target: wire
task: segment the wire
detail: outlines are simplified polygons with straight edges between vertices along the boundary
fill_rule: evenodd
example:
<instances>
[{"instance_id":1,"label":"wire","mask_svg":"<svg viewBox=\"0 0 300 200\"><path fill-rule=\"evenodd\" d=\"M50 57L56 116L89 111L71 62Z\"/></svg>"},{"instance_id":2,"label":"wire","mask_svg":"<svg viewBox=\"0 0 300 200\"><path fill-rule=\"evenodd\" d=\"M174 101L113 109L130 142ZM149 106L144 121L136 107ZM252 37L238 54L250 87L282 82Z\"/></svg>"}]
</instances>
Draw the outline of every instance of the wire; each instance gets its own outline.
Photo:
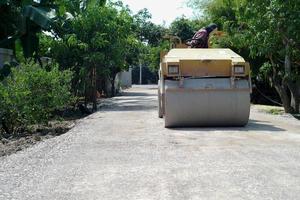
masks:
<instances>
[{"instance_id":1,"label":"wire","mask_svg":"<svg viewBox=\"0 0 300 200\"><path fill-rule=\"evenodd\" d=\"M273 100L269 97L265 95L256 87L256 90L265 98L273 103L277 104L278 105L282 106L284 105L280 103L274 100Z\"/></svg>"}]
</instances>

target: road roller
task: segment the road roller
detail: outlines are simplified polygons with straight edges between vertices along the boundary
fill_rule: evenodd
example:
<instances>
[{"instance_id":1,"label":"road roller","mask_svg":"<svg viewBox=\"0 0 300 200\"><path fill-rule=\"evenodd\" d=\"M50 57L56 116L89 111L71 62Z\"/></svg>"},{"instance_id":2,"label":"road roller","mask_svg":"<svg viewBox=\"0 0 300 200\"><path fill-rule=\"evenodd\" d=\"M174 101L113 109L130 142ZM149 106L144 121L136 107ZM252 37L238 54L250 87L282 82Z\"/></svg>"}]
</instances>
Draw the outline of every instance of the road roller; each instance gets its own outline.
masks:
<instances>
[{"instance_id":1,"label":"road roller","mask_svg":"<svg viewBox=\"0 0 300 200\"><path fill-rule=\"evenodd\" d=\"M165 123L165 127L196 127L229 126L244 126L248 123L250 111L250 98L251 88L250 65L240 55L229 49L208 48L204 49L190 48L181 48L172 48L169 52L161 53L161 60L159 72L158 95L158 114L160 118L164 118Z\"/></svg>"}]
</instances>

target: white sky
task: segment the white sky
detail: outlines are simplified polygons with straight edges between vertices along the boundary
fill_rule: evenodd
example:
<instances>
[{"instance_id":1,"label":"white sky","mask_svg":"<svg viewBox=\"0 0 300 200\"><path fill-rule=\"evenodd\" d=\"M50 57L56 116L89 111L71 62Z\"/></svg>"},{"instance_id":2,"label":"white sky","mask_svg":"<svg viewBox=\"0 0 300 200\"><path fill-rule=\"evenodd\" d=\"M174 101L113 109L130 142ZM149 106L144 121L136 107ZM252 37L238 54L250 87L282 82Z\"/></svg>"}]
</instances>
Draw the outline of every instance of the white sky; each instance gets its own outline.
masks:
<instances>
[{"instance_id":1,"label":"white sky","mask_svg":"<svg viewBox=\"0 0 300 200\"><path fill-rule=\"evenodd\" d=\"M165 22L167 26L175 19L184 15L189 18L193 16L193 12L192 9L191 9L186 6L186 1L188 0L122 0L122 1L125 5L129 5L130 8L133 12L135 14L140 10L144 8L147 8L152 15L152 19L151 21L157 24L161 24L161 25Z\"/></svg>"}]
</instances>

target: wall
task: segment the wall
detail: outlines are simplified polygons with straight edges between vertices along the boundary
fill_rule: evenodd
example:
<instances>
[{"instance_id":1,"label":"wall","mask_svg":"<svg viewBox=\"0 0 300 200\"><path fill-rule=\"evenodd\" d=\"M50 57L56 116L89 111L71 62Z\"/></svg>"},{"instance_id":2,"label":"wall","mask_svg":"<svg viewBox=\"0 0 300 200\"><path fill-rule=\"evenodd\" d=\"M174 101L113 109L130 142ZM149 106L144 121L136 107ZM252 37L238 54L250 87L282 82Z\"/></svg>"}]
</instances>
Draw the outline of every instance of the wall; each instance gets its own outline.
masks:
<instances>
[{"instance_id":1,"label":"wall","mask_svg":"<svg viewBox=\"0 0 300 200\"><path fill-rule=\"evenodd\" d=\"M131 67L128 71L124 71L117 74L115 86L119 88L119 87L122 88L127 88L132 87L132 70Z\"/></svg>"}]
</instances>

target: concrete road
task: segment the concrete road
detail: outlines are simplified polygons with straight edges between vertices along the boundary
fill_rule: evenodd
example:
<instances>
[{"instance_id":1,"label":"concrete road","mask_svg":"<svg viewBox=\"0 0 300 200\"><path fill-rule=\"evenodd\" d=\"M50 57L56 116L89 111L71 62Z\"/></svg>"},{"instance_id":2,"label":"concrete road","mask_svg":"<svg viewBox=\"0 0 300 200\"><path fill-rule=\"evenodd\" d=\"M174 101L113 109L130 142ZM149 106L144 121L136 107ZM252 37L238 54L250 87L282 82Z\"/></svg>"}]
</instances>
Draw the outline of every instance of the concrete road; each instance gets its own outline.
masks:
<instances>
[{"instance_id":1,"label":"concrete road","mask_svg":"<svg viewBox=\"0 0 300 200\"><path fill-rule=\"evenodd\" d=\"M300 199L300 126L299 122L288 117L276 117L258 112L252 108L250 124L244 128L196 128L164 129L162 119L157 118L156 105L156 89L149 87L136 87L125 92L124 96L118 97L111 101L106 101L106 106L100 111L79 122L76 127L66 134L40 143L31 148L10 156L0 158L0 199L37 200L47 199L68 200L134 200L138 199L149 200L155 199L160 200L235 199Z\"/></svg>"}]
</instances>

